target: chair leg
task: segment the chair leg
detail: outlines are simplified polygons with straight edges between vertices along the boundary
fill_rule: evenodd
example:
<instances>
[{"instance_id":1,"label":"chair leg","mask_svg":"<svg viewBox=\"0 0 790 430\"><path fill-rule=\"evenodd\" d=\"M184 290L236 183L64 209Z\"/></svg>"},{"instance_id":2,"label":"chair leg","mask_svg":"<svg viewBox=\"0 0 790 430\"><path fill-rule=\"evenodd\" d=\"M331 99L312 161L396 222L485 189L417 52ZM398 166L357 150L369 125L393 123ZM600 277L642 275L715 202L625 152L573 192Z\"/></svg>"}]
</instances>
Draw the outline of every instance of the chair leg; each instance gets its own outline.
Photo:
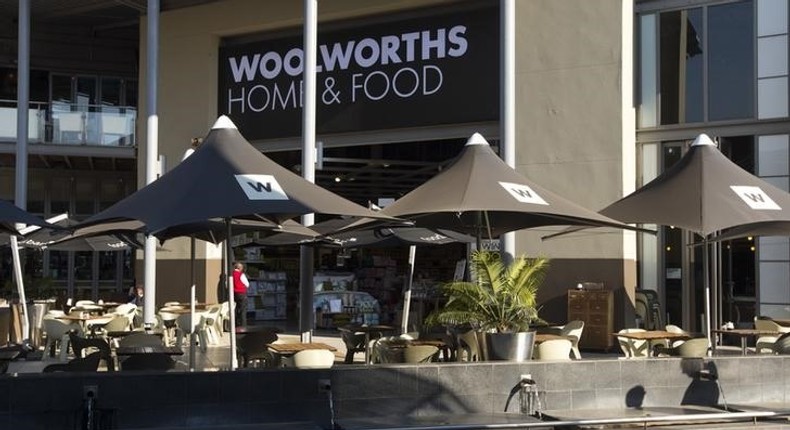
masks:
<instances>
[{"instance_id":1,"label":"chair leg","mask_svg":"<svg viewBox=\"0 0 790 430\"><path fill-rule=\"evenodd\" d=\"M68 356L68 350L70 343L70 339L67 333L66 335L63 335L60 341L60 352L59 359L62 361L66 361Z\"/></svg>"},{"instance_id":2,"label":"chair leg","mask_svg":"<svg viewBox=\"0 0 790 430\"><path fill-rule=\"evenodd\" d=\"M573 346L572 349L572 353L575 359L580 360L581 358L580 350L579 350L578 346Z\"/></svg>"}]
</instances>

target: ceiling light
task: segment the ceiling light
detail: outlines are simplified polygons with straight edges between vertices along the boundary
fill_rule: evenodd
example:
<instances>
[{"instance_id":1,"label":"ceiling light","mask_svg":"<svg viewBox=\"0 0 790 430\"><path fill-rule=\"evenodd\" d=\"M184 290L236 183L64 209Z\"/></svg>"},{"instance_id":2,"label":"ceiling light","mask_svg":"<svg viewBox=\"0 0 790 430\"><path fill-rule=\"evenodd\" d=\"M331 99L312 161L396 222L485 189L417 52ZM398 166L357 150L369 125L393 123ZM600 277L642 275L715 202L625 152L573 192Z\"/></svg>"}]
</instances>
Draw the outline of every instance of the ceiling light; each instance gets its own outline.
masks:
<instances>
[{"instance_id":1,"label":"ceiling light","mask_svg":"<svg viewBox=\"0 0 790 430\"><path fill-rule=\"evenodd\" d=\"M341 177L339 176L335 176L334 179L335 182L337 183L341 182Z\"/></svg>"}]
</instances>

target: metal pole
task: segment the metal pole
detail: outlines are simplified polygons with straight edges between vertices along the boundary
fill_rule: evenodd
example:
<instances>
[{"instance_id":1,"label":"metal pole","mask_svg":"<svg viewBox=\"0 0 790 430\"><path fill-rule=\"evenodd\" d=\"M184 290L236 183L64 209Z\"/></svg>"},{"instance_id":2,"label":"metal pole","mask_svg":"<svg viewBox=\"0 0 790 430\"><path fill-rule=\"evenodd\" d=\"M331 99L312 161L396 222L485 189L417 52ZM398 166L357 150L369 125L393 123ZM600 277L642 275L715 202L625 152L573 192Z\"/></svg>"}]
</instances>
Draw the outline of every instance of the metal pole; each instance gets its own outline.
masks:
<instances>
[{"instance_id":1,"label":"metal pole","mask_svg":"<svg viewBox=\"0 0 790 430\"><path fill-rule=\"evenodd\" d=\"M230 356L231 370L235 370L238 366L236 351L236 331L235 308L234 288L233 277L233 269L234 259L232 253L231 239L232 233L231 218L225 219L226 225L225 253L226 257L227 283L229 309L230 327ZM241 311L246 313L246 308Z\"/></svg>"},{"instance_id":2,"label":"metal pole","mask_svg":"<svg viewBox=\"0 0 790 430\"><path fill-rule=\"evenodd\" d=\"M316 99L317 17L318 0L305 0L304 37L303 86L304 84L302 170L304 179L314 183L315 181ZM313 322L314 315L313 304L314 289L313 284L313 251L312 247L302 245L300 249L300 302L299 323L300 337L303 342L310 342L312 338ZM302 217L303 226L311 226L314 222L314 214L307 214Z\"/></svg>"},{"instance_id":3,"label":"metal pole","mask_svg":"<svg viewBox=\"0 0 790 430\"><path fill-rule=\"evenodd\" d=\"M28 160L27 148L28 138L29 84L30 60L30 0L19 0L18 21L18 49L17 90L18 101L17 108L17 132L15 178L15 203L19 208L26 209ZM24 341L30 338L29 324L29 318L25 294L25 290L16 235L11 237L12 254L14 267L14 275L17 285L23 317L22 336ZM22 224L16 227L21 228Z\"/></svg>"},{"instance_id":4,"label":"metal pole","mask_svg":"<svg viewBox=\"0 0 790 430\"><path fill-rule=\"evenodd\" d=\"M159 0L148 0L147 17L147 40L146 97L147 125L145 169L146 177L146 184L150 184L157 179L158 170L157 166L158 152L158 125L157 102L158 70L159 18L160 6ZM156 237L146 236L144 251L144 283L145 287L144 302L144 325L153 326L155 322L156 308Z\"/></svg>"},{"instance_id":5,"label":"metal pole","mask_svg":"<svg viewBox=\"0 0 790 430\"><path fill-rule=\"evenodd\" d=\"M416 246L412 244L409 248L408 264L409 268L409 274L407 282L407 287L404 296L403 312L401 329L403 334L408 333L408 325L410 310L411 295L412 291L414 272L416 253Z\"/></svg>"},{"instance_id":6,"label":"metal pole","mask_svg":"<svg viewBox=\"0 0 790 430\"><path fill-rule=\"evenodd\" d=\"M515 0L500 0L501 53L500 116L500 122L501 132L500 141L501 155L508 166L515 168ZM501 246L503 261L508 264L513 261L515 254L515 231L501 235Z\"/></svg>"},{"instance_id":7,"label":"metal pole","mask_svg":"<svg viewBox=\"0 0 790 430\"><path fill-rule=\"evenodd\" d=\"M708 347L712 348L711 317L711 297L709 273L709 246L708 239L706 236L703 240L703 274L704 294L705 316L705 331L708 341Z\"/></svg>"}]
</instances>

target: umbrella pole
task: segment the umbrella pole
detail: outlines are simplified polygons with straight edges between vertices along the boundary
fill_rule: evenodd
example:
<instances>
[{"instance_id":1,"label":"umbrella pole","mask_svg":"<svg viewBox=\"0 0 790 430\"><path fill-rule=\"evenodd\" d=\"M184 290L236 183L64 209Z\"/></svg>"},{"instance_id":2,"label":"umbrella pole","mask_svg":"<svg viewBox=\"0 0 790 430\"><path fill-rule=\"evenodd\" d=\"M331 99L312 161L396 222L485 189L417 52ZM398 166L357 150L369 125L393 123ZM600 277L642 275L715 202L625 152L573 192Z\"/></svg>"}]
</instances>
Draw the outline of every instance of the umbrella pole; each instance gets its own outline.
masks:
<instances>
[{"instance_id":1,"label":"umbrella pole","mask_svg":"<svg viewBox=\"0 0 790 430\"><path fill-rule=\"evenodd\" d=\"M230 360L231 370L235 370L238 366L236 354L236 333L235 308L233 276L233 262L231 242L232 233L231 220L232 219L228 218L225 220L226 224L226 237L225 241L227 266L228 281L227 279L230 325Z\"/></svg>"},{"instance_id":2,"label":"umbrella pole","mask_svg":"<svg viewBox=\"0 0 790 430\"><path fill-rule=\"evenodd\" d=\"M190 236L190 282L191 286L190 295L190 324L191 328L190 333L190 344L189 351L190 355L189 360L189 368L192 372L195 368L196 357L195 356L195 304L195 291L196 287L195 282L195 267L196 245L194 236Z\"/></svg>"},{"instance_id":3,"label":"umbrella pole","mask_svg":"<svg viewBox=\"0 0 790 430\"><path fill-rule=\"evenodd\" d=\"M409 248L409 256L408 260L409 268L409 275L407 281L407 288L404 295L404 301L402 319L401 327L403 335L408 332L408 325L410 310L410 306L414 272L415 259L416 255L416 246L412 244Z\"/></svg>"},{"instance_id":4,"label":"umbrella pole","mask_svg":"<svg viewBox=\"0 0 790 430\"><path fill-rule=\"evenodd\" d=\"M22 341L29 339L29 322L25 291L21 267L18 244L16 235L10 235L11 248L14 270L14 276L16 280L23 316L22 321Z\"/></svg>"},{"instance_id":5,"label":"umbrella pole","mask_svg":"<svg viewBox=\"0 0 790 430\"><path fill-rule=\"evenodd\" d=\"M712 348L711 317L711 310L709 270L709 247L708 238L706 235L703 239L703 279L704 291L705 319L705 326L704 328L706 336L708 340L708 348Z\"/></svg>"}]
</instances>

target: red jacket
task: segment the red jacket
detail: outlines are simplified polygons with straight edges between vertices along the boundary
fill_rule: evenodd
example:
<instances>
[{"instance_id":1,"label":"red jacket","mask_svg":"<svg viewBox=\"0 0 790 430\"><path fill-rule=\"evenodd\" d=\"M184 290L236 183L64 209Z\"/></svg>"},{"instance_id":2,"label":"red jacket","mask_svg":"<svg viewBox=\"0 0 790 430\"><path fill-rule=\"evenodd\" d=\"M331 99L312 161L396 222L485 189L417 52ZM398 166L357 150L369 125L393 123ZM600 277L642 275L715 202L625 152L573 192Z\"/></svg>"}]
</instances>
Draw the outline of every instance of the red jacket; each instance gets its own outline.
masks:
<instances>
[{"instance_id":1,"label":"red jacket","mask_svg":"<svg viewBox=\"0 0 790 430\"><path fill-rule=\"evenodd\" d=\"M247 287L242 280L242 271L234 269L233 274L233 283L234 287L233 289L234 293L239 294L246 294Z\"/></svg>"}]
</instances>

